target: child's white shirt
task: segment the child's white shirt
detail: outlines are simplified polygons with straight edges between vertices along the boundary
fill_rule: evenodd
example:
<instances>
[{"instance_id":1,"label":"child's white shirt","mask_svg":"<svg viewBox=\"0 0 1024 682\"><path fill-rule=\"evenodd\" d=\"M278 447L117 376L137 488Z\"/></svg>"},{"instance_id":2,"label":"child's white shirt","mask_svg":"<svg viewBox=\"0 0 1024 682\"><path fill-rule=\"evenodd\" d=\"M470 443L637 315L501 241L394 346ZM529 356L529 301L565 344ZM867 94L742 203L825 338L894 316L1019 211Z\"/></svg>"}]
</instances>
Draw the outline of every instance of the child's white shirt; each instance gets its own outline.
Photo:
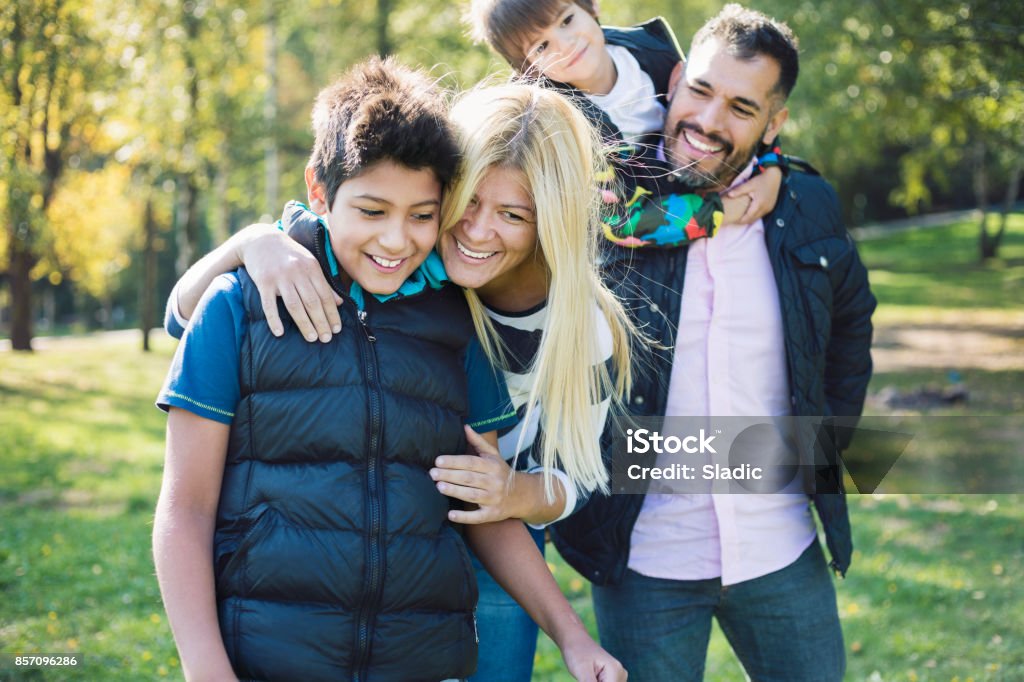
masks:
<instances>
[{"instance_id":1,"label":"child's white shirt","mask_svg":"<svg viewBox=\"0 0 1024 682\"><path fill-rule=\"evenodd\" d=\"M616 83L607 95L587 94L589 98L609 116L613 123L617 126L626 142L632 143L642 136L662 129L666 112L664 106L658 101L653 82L649 75L641 69L639 63L625 47L607 44L606 49L614 62L617 72Z\"/></svg>"}]
</instances>

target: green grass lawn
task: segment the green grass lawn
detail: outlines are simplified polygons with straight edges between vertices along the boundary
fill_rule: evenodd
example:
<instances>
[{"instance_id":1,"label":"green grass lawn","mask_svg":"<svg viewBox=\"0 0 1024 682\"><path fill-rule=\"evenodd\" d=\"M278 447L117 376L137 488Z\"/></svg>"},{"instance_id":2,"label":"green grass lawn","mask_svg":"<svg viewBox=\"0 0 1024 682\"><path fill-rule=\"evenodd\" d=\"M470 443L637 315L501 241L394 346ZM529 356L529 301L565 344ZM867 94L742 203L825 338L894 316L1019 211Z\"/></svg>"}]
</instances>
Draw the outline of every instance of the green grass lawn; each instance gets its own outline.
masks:
<instances>
[{"instance_id":1,"label":"green grass lawn","mask_svg":"<svg viewBox=\"0 0 1024 682\"><path fill-rule=\"evenodd\" d=\"M154 353L142 354L138 342L105 342L94 340L68 341L32 355L0 353L0 569L0 652L81 652L85 664L75 671L0 673L2 679L144 680L181 674L154 577L150 546L151 520L161 474L165 417L152 404L173 350L172 342L161 338Z\"/></svg>"},{"instance_id":2,"label":"green grass lawn","mask_svg":"<svg viewBox=\"0 0 1024 682\"><path fill-rule=\"evenodd\" d=\"M878 315L882 321L896 319L944 318L963 310L1001 311L1020 315L1024 308L1024 213L1011 214L998 259L981 264L978 255L978 227L975 221L966 221L939 228L911 231L859 243L859 249L863 260L869 269L872 288L880 303Z\"/></svg>"},{"instance_id":3,"label":"green grass lawn","mask_svg":"<svg viewBox=\"0 0 1024 682\"><path fill-rule=\"evenodd\" d=\"M150 553L151 520L161 473L164 416L152 406L174 345L161 338L154 353L141 354L137 341L68 340L31 355L0 352L0 652L81 652L85 662L78 670L0 672L0 679L101 680L181 679L180 667L159 596ZM850 497L856 548L850 576L837 584L848 654L848 680L1024 681L1024 495L890 495ZM1016 215L1001 263L976 267L972 226L956 226L873 241L862 248L881 302L880 320L928 319L984 309L995 320L1020 314L1019 292L1024 273L1024 218ZM955 414L1020 414L1024 406L1024 371L963 371L975 399ZM563 589L593 629L589 586L549 549L549 560ZM744 679L721 633L716 630L709 653L707 679L714 682ZM945 368L882 372L873 379L872 391L888 385L905 388L946 380ZM542 636L537 659L536 680L568 680L552 643Z\"/></svg>"}]
</instances>

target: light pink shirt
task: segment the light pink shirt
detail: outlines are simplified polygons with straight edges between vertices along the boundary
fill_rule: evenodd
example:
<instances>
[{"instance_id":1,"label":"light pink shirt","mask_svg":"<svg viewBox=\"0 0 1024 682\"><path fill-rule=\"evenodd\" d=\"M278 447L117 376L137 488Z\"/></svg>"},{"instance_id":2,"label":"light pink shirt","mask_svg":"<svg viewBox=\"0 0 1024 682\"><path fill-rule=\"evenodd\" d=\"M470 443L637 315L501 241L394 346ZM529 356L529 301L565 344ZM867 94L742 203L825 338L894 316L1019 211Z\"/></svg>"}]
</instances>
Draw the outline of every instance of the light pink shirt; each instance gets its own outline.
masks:
<instances>
[{"instance_id":1,"label":"light pink shirt","mask_svg":"<svg viewBox=\"0 0 1024 682\"><path fill-rule=\"evenodd\" d=\"M790 398L778 291L765 244L762 220L743 226L723 226L712 239L699 240L689 246L678 332L666 410L666 416L789 416ZM683 580L721 578L723 585L735 584L774 572L794 562L816 536L806 494L647 494L631 537L629 568L649 577ZM751 176L752 163L737 179L734 185Z\"/></svg>"}]
</instances>

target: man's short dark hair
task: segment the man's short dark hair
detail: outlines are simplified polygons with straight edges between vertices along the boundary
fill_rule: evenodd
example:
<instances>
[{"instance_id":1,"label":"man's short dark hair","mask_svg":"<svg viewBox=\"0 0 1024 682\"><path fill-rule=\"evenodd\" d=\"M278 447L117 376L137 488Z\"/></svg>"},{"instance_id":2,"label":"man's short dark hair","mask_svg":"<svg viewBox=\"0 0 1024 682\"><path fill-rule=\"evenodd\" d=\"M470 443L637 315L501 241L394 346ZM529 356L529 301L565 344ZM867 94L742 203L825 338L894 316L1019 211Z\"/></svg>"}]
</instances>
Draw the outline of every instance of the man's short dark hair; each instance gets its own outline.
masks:
<instances>
[{"instance_id":1,"label":"man's short dark hair","mask_svg":"<svg viewBox=\"0 0 1024 682\"><path fill-rule=\"evenodd\" d=\"M725 6L720 13L711 19L699 29L692 40L690 52L711 38L720 38L726 45L730 55L742 60L749 60L762 55L770 57L780 65L780 75L773 91L781 96L783 101L787 99L797 80L799 68L798 41L788 26L757 11L748 9L733 3Z\"/></svg>"},{"instance_id":2,"label":"man's short dark hair","mask_svg":"<svg viewBox=\"0 0 1024 682\"><path fill-rule=\"evenodd\" d=\"M315 139L308 166L314 169L316 180L325 187L328 206L332 206L338 189L344 181L358 175L377 162L387 160L417 170L427 168L433 171L442 186L446 186L455 174L459 160L459 148L447 116L446 100L433 82L423 72L410 69L392 58L373 57L353 67L340 78L318 94L312 111L312 122Z\"/></svg>"}]
</instances>

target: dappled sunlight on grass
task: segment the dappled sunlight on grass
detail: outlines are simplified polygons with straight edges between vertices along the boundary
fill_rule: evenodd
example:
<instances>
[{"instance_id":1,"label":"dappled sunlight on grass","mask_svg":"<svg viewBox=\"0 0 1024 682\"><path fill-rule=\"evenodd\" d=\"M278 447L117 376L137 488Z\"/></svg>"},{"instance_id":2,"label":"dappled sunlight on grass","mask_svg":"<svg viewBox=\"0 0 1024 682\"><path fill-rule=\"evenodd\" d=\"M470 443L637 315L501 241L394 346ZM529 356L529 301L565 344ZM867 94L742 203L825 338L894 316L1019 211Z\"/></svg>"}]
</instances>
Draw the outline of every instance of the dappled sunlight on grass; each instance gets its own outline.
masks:
<instances>
[{"instance_id":1,"label":"dappled sunlight on grass","mask_svg":"<svg viewBox=\"0 0 1024 682\"><path fill-rule=\"evenodd\" d=\"M113 680L159 678L159 667L177 670L176 652L164 619L150 553L151 520L162 468L164 417L153 405L174 345L161 336L153 354L142 354L136 342L110 343L94 336L31 354L0 353L0 497L0 644L0 652L81 652L86 663L79 669L37 676L31 679ZM140 653L145 649L151 652L147 661Z\"/></svg>"},{"instance_id":2,"label":"dappled sunlight on grass","mask_svg":"<svg viewBox=\"0 0 1024 682\"><path fill-rule=\"evenodd\" d=\"M1012 214L998 258L982 264L978 257L978 226L972 221L936 228L905 232L875 240L862 241L858 246L863 260L869 269L872 287L882 307L891 304L903 306L941 309L948 308L989 308L1020 311L1024 295L1021 285L1024 280L1024 214Z\"/></svg>"},{"instance_id":3,"label":"dappled sunlight on grass","mask_svg":"<svg viewBox=\"0 0 1024 682\"><path fill-rule=\"evenodd\" d=\"M1019 612L1024 601L1024 551L1019 530L1024 519L1020 495L990 496L930 496L896 495L851 497L857 551L850 575L838 588L847 641L861 644L850 660L851 679L866 679L873 670L881 670L885 680L939 679L1009 680L1024 677L1024 620ZM859 619L852 619L843 611L851 603L859 604Z\"/></svg>"},{"instance_id":4,"label":"dappled sunlight on grass","mask_svg":"<svg viewBox=\"0 0 1024 682\"><path fill-rule=\"evenodd\" d=\"M853 564L847 578L836 582L840 616L843 624L848 660L847 679L896 681L969 679L995 681L1024 679L1024 544L1020 530L1024 525L1024 495L962 495L958 496L890 495L850 496L855 548ZM744 679L723 635L716 626L709 651L706 680L710 682L737 682ZM557 648L542 635L539 649L544 668L538 667L537 680L571 680L559 667ZM557 567L556 575L564 586L576 574L559 559L550 559Z\"/></svg>"}]
</instances>

